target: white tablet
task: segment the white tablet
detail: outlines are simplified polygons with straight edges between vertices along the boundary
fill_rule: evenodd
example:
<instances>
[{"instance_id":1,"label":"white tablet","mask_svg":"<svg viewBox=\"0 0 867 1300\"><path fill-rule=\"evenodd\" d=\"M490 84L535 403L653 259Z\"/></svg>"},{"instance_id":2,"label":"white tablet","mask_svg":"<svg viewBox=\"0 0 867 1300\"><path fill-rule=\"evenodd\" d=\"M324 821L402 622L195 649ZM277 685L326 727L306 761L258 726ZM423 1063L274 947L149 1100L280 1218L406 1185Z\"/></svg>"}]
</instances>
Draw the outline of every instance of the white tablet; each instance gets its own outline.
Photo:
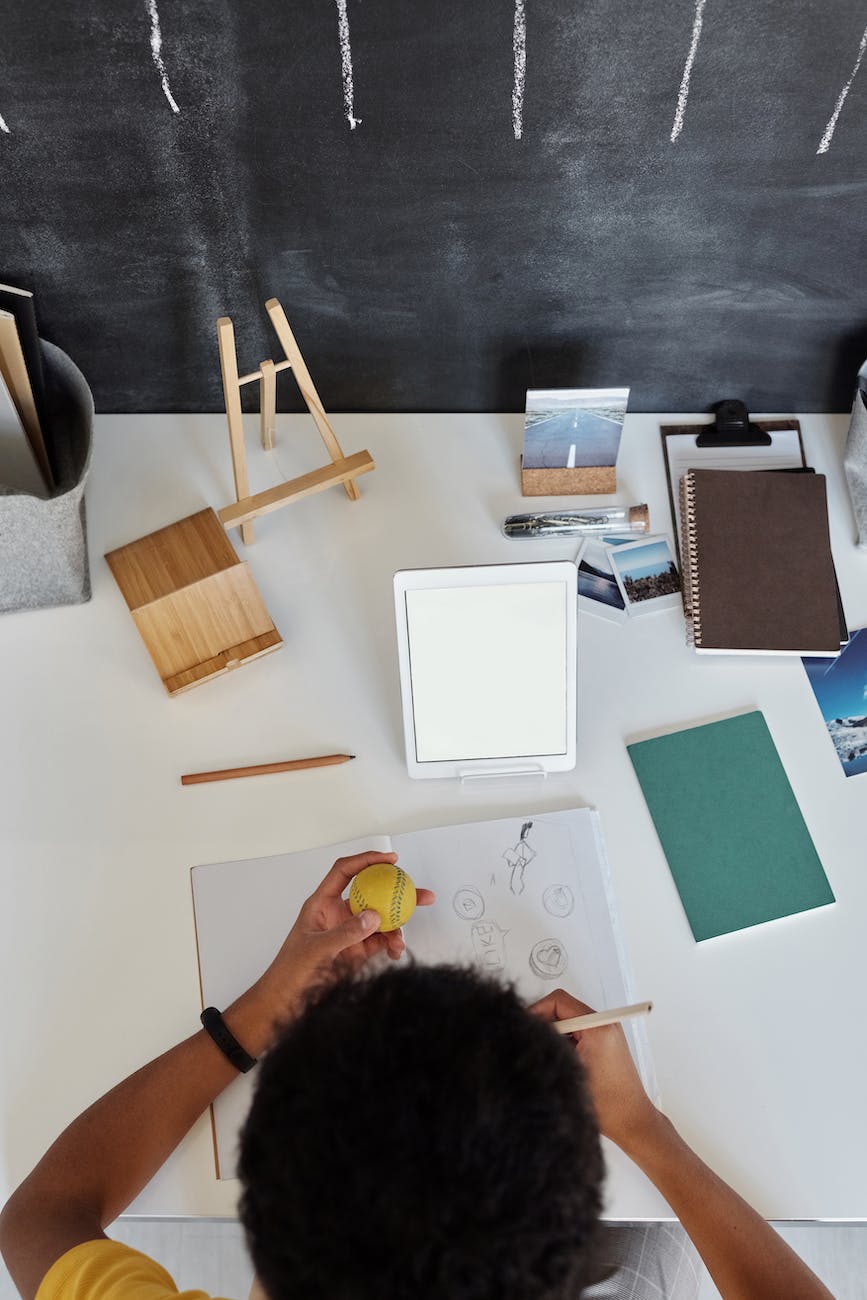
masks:
<instances>
[{"instance_id":1,"label":"white tablet","mask_svg":"<svg viewBox=\"0 0 867 1300\"><path fill-rule=\"evenodd\" d=\"M396 617L406 754L409 773L413 778L538 773L573 769L576 763L577 573L572 561L399 571L394 578Z\"/></svg>"}]
</instances>

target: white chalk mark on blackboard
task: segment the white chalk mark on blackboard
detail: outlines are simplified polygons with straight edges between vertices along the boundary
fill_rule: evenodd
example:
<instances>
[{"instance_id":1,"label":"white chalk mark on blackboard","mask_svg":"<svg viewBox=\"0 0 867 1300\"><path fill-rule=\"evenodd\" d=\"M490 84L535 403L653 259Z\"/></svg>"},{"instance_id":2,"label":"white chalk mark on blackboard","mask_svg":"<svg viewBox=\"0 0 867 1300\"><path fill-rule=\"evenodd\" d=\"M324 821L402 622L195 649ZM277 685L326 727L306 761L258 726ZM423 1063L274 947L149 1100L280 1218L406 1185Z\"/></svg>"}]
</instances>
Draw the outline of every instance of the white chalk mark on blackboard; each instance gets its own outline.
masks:
<instances>
[{"instance_id":1,"label":"white chalk mark on blackboard","mask_svg":"<svg viewBox=\"0 0 867 1300\"><path fill-rule=\"evenodd\" d=\"M850 88L859 69L867 48L867 29L866 27L861 39L857 57L851 74L839 95L832 115L826 127L816 152L821 155L829 150L837 123Z\"/></svg>"},{"instance_id":2,"label":"white chalk mark on blackboard","mask_svg":"<svg viewBox=\"0 0 867 1300\"><path fill-rule=\"evenodd\" d=\"M684 69L679 92L675 117L670 139L673 144L682 131L689 92L692 69L695 59L701 33L703 21L703 16L706 0L696 0L691 42Z\"/></svg>"},{"instance_id":3,"label":"white chalk mark on blackboard","mask_svg":"<svg viewBox=\"0 0 867 1300\"><path fill-rule=\"evenodd\" d=\"M0 131L8 134L11 133L9 128L4 119L0 114Z\"/></svg>"},{"instance_id":4,"label":"white chalk mark on blackboard","mask_svg":"<svg viewBox=\"0 0 867 1300\"><path fill-rule=\"evenodd\" d=\"M162 56L162 38L159 17L156 0L147 0L147 7L151 24L150 41L153 60L159 74L162 88L170 107L174 113L179 113L180 110L171 92L167 72Z\"/></svg>"},{"instance_id":5,"label":"white chalk mark on blackboard","mask_svg":"<svg viewBox=\"0 0 867 1300\"><path fill-rule=\"evenodd\" d=\"M361 123L361 119L356 117L354 111L354 91L352 61L347 5L347 0L336 0L338 13L338 22L345 115L352 131Z\"/></svg>"},{"instance_id":6,"label":"white chalk mark on blackboard","mask_svg":"<svg viewBox=\"0 0 867 1300\"><path fill-rule=\"evenodd\" d=\"M526 61L526 25L524 0L515 0L513 32L513 47L514 75L512 97L512 111L514 135L516 140L521 139L523 130L523 107Z\"/></svg>"}]
</instances>

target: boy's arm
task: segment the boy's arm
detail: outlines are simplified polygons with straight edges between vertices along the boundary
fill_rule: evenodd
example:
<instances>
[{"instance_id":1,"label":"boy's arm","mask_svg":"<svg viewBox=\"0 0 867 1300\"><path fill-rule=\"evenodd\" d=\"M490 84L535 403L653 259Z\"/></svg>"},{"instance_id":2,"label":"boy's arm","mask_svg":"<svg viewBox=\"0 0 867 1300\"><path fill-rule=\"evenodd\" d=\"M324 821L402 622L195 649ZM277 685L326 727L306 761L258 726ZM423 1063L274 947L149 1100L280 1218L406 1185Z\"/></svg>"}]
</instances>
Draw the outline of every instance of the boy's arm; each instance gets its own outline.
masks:
<instances>
[{"instance_id":1,"label":"boy's arm","mask_svg":"<svg viewBox=\"0 0 867 1300\"><path fill-rule=\"evenodd\" d=\"M0 1217L0 1247L13 1280L24 1300L31 1300L51 1265L75 1245L104 1237L103 1228L116 1218L152 1177L206 1107L238 1074L204 1029L140 1069L91 1106L65 1130L10 1199ZM231 1006L223 1018L233 1034L251 1054L258 1055L268 1044L276 1012L263 993L254 988Z\"/></svg>"},{"instance_id":2,"label":"boy's arm","mask_svg":"<svg viewBox=\"0 0 867 1300\"><path fill-rule=\"evenodd\" d=\"M614 1024L573 1035L579 1056L585 1068L601 1132L624 1150L657 1187L692 1239L724 1300L833 1300L831 1293L763 1218L723 1181L682 1140L668 1119L652 1105L637 1074L622 1028ZM546 1019L563 1019L588 1012L590 1008L559 989L532 1008Z\"/></svg>"},{"instance_id":3,"label":"boy's arm","mask_svg":"<svg viewBox=\"0 0 867 1300\"><path fill-rule=\"evenodd\" d=\"M31 1300L50 1266L74 1245L103 1237L103 1228L114 1220L146 1185L200 1115L238 1073L203 1029L142 1068L90 1107L65 1130L10 1199L0 1216L0 1251L24 1300ZM309 987L339 960L349 966L359 966L377 951L397 958L404 947L400 933L378 934L379 916L371 911L353 917L341 895L353 876L367 865L396 857L372 852L339 860L305 905L277 957L259 981L223 1013L228 1028L250 1055L259 1056L269 1045L276 1026L293 1015ZM419 889L416 901L423 905L434 901L431 892Z\"/></svg>"},{"instance_id":4,"label":"boy's arm","mask_svg":"<svg viewBox=\"0 0 867 1300\"><path fill-rule=\"evenodd\" d=\"M632 1131L623 1141L623 1148L647 1175L668 1202L695 1245L724 1300L804 1300L834 1300L829 1291L770 1225L693 1152L665 1116L654 1108L648 1122Z\"/></svg>"}]
</instances>

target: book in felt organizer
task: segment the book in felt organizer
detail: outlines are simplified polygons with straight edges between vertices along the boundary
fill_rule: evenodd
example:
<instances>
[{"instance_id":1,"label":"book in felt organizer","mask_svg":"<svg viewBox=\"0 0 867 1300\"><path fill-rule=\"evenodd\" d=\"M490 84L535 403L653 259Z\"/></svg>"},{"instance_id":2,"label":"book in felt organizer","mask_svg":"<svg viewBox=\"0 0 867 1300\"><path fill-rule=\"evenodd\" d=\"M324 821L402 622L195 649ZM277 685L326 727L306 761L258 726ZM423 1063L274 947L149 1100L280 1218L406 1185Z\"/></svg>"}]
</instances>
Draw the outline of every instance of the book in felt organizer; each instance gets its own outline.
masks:
<instances>
[{"instance_id":1,"label":"book in felt organizer","mask_svg":"<svg viewBox=\"0 0 867 1300\"><path fill-rule=\"evenodd\" d=\"M44 498L46 494L46 484L35 454L3 376L0 371L0 488Z\"/></svg>"},{"instance_id":2,"label":"book in felt organizer","mask_svg":"<svg viewBox=\"0 0 867 1300\"><path fill-rule=\"evenodd\" d=\"M25 359L15 318L11 312L0 309L0 371L26 433L46 484L50 488L54 486L54 480Z\"/></svg>"},{"instance_id":3,"label":"book in felt organizer","mask_svg":"<svg viewBox=\"0 0 867 1300\"><path fill-rule=\"evenodd\" d=\"M684 605L692 642L699 653L779 653L837 656L841 650L840 621L835 572L830 546L825 478L815 474L784 474L765 471L690 470L681 480L682 541Z\"/></svg>"},{"instance_id":4,"label":"book in felt organizer","mask_svg":"<svg viewBox=\"0 0 867 1300\"><path fill-rule=\"evenodd\" d=\"M828 905L836 901L762 714L758 710L628 745L628 751L696 942Z\"/></svg>"},{"instance_id":5,"label":"book in felt organizer","mask_svg":"<svg viewBox=\"0 0 867 1300\"><path fill-rule=\"evenodd\" d=\"M43 416L45 404L45 385L34 303L34 296L31 291L0 283L0 309L11 314L14 318L29 381L38 414Z\"/></svg>"}]
</instances>

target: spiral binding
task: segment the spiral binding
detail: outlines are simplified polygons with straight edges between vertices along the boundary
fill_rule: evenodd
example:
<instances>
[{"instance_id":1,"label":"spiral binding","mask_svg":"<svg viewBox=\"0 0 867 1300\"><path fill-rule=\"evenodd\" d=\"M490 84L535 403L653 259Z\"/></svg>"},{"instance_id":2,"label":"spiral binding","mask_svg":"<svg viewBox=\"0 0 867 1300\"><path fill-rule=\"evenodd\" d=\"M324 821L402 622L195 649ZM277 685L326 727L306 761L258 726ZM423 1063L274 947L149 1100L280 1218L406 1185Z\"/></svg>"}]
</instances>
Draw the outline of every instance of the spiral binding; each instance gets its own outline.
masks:
<instances>
[{"instance_id":1,"label":"spiral binding","mask_svg":"<svg viewBox=\"0 0 867 1300\"><path fill-rule=\"evenodd\" d=\"M698 650L701 646L701 612L698 561L695 532L696 517L694 475L690 472L682 477L680 488L682 529L683 575L682 579L683 585L684 607L687 620L687 634L689 644Z\"/></svg>"}]
</instances>

